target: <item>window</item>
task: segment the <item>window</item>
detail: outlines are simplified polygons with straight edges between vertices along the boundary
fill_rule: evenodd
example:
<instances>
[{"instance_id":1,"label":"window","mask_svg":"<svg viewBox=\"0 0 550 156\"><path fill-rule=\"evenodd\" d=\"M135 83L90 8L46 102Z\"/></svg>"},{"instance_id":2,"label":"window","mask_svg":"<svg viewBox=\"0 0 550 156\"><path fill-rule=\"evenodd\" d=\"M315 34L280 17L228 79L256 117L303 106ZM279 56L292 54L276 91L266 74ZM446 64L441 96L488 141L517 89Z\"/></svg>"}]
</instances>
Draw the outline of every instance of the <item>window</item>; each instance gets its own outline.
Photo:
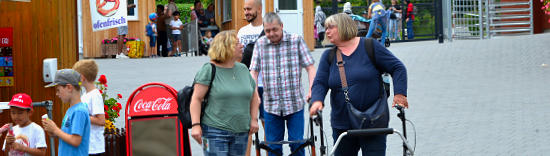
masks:
<instances>
[{"instance_id":1,"label":"window","mask_svg":"<svg viewBox=\"0 0 550 156\"><path fill-rule=\"evenodd\" d=\"M128 6L131 6L131 4L134 4L134 7L128 7L127 10L127 14L128 12L127 18L128 20L137 21L139 19L138 16L139 12L138 14L138 1L140 0L127 0Z\"/></svg>"},{"instance_id":2,"label":"window","mask_svg":"<svg viewBox=\"0 0 550 156\"><path fill-rule=\"evenodd\" d=\"M297 1L295 0L280 0L278 1L279 9L282 10L297 10Z\"/></svg>"},{"instance_id":3,"label":"window","mask_svg":"<svg viewBox=\"0 0 550 156\"><path fill-rule=\"evenodd\" d=\"M232 20L232 7L231 0L223 0L223 23L228 22Z\"/></svg>"}]
</instances>

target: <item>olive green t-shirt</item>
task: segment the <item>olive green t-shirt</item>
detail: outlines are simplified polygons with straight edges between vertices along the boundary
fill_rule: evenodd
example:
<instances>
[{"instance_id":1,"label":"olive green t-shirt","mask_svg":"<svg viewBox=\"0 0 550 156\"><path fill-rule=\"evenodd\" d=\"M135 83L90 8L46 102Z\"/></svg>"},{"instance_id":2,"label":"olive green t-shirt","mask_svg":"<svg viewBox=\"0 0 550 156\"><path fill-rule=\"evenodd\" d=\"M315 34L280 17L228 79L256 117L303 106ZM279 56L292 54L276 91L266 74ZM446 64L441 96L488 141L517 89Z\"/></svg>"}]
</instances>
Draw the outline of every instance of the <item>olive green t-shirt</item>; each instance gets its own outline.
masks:
<instances>
[{"instance_id":1,"label":"olive green t-shirt","mask_svg":"<svg viewBox=\"0 0 550 156\"><path fill-rule=\"evenodd\" d=\"M201 123L209 126L237 133L249 131L251 118L250 113L250 104L255 88L255 82L252 78L248 70L244 64L236 62L234 68L225 68L216 66L216 72L208 100L204 115L201 120ZM211 78L211 64L205 63L195 77L195 82L204 85L209 85Z\"/></svg>"}]
</instances>

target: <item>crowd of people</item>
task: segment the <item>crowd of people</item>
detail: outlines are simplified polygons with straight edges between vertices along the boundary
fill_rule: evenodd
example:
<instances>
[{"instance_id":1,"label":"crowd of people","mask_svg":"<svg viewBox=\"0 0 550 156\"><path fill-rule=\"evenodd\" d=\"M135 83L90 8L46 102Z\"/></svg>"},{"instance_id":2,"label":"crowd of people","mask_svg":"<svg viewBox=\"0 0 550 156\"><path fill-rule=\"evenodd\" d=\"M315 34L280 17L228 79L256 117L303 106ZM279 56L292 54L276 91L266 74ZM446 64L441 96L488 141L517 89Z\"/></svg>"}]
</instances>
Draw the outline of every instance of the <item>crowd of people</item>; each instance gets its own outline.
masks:
<instances>
[{"instance_id":1,"label":"crowd of people","mask_svg":"<svg viewBox=\"0 0 550 156\"><path fill-rule=\"evenodd\" d=\"M378 41L363 37L357 37L357 23L349 14L339 13L326 17L320 7L316 8L315 26L320 36L335 46L324 51L320 60L314 60L302 35L285 31L284 24L278 14L270 12L262 16L262 0L246 0L243 9L246 20L249 24L236 31L232 30L222 31L213 36L211 31L206 33L205 41L211 44L208 50L209 62L204 64L196 74L194 80L194 91L191 99L190 112L192 122L191 137L203 146L204 155L244 155L250 150L251 134L258 132L260 122L264 128L265 140L269 142L283 141L286 132L289 141L303 140L304 134L304 121L307 115L314 116L325 107L325 98L330 89L330 97L332 137L336 138L345 131L358 128L351 111L363 112L375 107L388 107L385 90L382 84L382 72L391 75L393 82L393 106L399 105L408 108L407 95L407 73L405 65ZM43 118L42 127L28 119L33 113L31 97L23 93L14 95L9 105L11 118L15 125L7 135L4 151L37 155L44 155L46 146L44 132L59 138L59 155L99 155L105 152L103 133L105 122L105 114L101 95L93 83L97 77L98 69L97 64L92 60L80 60L70 69L58 70L53 83L46 87L55 87L57 96L69 106L60 128L51 119ZM158 5L156 14L151 14L147 30L153 41L156 36L161 56L168 56L166 42L169 38L177 46L181 46L181 26L180 15L172 1L166 6ZM363 155L385 155L386 147L386 135L377 135L364 138L344 138L340 147L336 149L336 155L357 155L360 148ZM212 20L200 20L209 17L199 0L190 16L199 20L201 24L211 24ZM387 127L389 120L379 119L371 119L370 124L361 123L359 128ZM376 20L382 5L377 1L369 7L368 16ZM283 154L282 144L269 144L269 155ZM290 149L300 156L306 155L300 143L290 143ZM303 89L302 74L304 68L307 73L308 87ZM396 5L388 8L396 12L400 8ZM407 15L407 21L414 21L414 16ZM205 108L201 108L204 99L209 103ZM389 116L385 110L381 116ZM370 58L369 50L375 59ZM26 141L20 140L23 134ZM81 96L81 87L85 89ZM217 72L212 77L212 70ZM314 62L318 62L317 69Z\"/></svg>"},{"instance_id":2,"label":"crowd of people","mask_svg":"<svg viewBox=\"0 0 550 156\"><path fill-rule=\"evenodd\" d=\"M391 5L387 7L379 0L373 0L366 10L360 16L353 14L351 7L351 3L347 2L344 5L343 12L349 15L357 24L359 30L366 29L367 34L364 36L368 38L373 37L373 34L378 33L376 38L381 38L382 45L386 42L385 38L389 38L390 41L403 40L402 35L409 40L414 39L414 33L413 24L416 12L416 7L408 0L401 0L403 4L399 4L399 0L391 0ZM321 43L324 39L325 27L323 26L326 16L319 4L315 9L314 27L315 33L315 38L317 41L317 45L321 45ZM403 20L406 22L406 32L401 32ZM406 10L403 10L402 6L405 6ZM363 34L360 31L359 34Z\"/></svg>"},{"instance_id":3,"label":"crowd of people","mask_svg":"<svg viewBox=\"0 0 550 156\"><path fill-rule=\"evenodd\" d=\"M336 47L326 50L319 61L318 69L314 66L315 62L302 36L285 31L283 22L277 14L272 12L267 13L262 17L262 0L246 0L243 9L247 24L236 33L232 30L220 32L214 39L208 54L210 62L203 65L195 77L195 91L192 96L190 109L192 121L191 137L203 146L204 155L244 155L250 150L251 134L258 132L260 122L263 126L266 142L274 142L283 141L286 132L289 141L303 140L304 134L304 122L308 100L313 104L309 109L309 116L323 109L325 97L330 89L331 115L331 125L333 129L333 138L337 138L341 133L354 128L348 116L350 109L364 110L378 104L379 96L383 90L378 84L382 81L381 73L388 73L393 77L394 95L393 106L398 105L408 107L407 96L407 77L405 65L380 43L375 41L371 43L377 61L373 62L368 58L366 45L369 40L363 37L357 37L357 25L348 14L340 13L325 18L320 7L316 7L316 18L314 19L317 31L324 34L325 39ZM386 135L380 135L367 138L345 138L343 142L344 146L336 150L336 155L357 155L360 148L364 155L385 155ZM269 144L269 155L282 154L282 144ZM305 155L300 143L290 143L291 151L297 151L296 155ZM347 87L342 89L340 65L346 67L345 74ZM307 72L309 87L303 88L301 78L303 68ZM202 103L203 99L208 101L201 118ZM331 56L337 55L344 63L330 63L339 61ZM211 77L212 68L215 68L216 75ZM348 97L353 104L345 102Z\"/></svg>"},{"instance_id":4,"label":"crowd of people","mask_svg":"<svg viewBox=\"0 0 550 156\"><path fill-rule=\"evenodd\" d=\"M184 24L181 19L181 14L174 0L170 0L168 4L164 5L156 5L156 12L149 14L148 18L150 22L146 25L146 32L149 39L149 50L153 57L158 57L179 56L183 54L183 38L185 34L182 34L184 28ZM208 5L207 9L203 9L201 1L197 0L191 9L190 16L191 21L196 21L199 32L196 36L200 36L196 40L200 41L199 44L199 51L194 55L201 55L206 54L206 51L210 45L212 38L219 30L215 22L214 5L212 4Z\"/></svg>"}]
</instances>

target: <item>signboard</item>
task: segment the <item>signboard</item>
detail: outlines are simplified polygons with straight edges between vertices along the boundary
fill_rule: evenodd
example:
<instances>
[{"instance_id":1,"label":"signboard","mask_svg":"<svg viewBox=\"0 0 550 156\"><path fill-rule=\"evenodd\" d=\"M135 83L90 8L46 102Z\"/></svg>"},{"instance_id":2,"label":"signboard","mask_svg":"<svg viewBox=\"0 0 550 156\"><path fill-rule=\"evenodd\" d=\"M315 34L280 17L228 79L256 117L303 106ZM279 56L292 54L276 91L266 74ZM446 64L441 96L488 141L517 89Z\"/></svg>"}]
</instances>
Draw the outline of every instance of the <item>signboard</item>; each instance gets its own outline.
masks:
<instances>
[{"instance_id":1,"label":"signboard","mask_svg":"<svg viewBox=\"0 0 550 156\"><path fill-rule=\"evenodd\" d=\"M14 86L14 78L13 47L13 28L0 28L0 87L9 87Z\"/></svg>"},{"instance_id":2,"label":"signboard","mask_svg":"<svg viewBox=\"0 0 550 156\"><path fill-rule=\"evenodd\" d=\"M127 26L127 0L90 0L91 21L92 25L93 31L97 31L102 30L123 26Z\"/></svg>"},{"instance_id":3,"label":"signboard","mask_svg":"<svg viewBox=\"0 0 550 156\"><path fill-rule=\"evenodd\" d=\"M177 108L178 108L177 100L173 93L171 89L168 89L162 86L151 85L153 86L144 87L140 90L136 90L129 100L127 109L129 117L136 116L150 116L159 115L174 114L178 114Z\"/></svg>"}]
</instances>

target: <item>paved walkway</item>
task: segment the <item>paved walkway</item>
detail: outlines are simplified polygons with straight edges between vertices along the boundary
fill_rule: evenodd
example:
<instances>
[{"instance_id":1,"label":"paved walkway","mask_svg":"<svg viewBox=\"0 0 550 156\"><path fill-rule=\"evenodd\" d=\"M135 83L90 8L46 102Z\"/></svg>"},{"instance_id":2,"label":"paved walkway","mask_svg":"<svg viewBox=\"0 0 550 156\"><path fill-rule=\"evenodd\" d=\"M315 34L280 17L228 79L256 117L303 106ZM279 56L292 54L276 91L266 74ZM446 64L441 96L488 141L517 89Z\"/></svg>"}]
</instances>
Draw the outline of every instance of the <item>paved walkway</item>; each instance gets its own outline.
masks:
<instances>
[{"instance_id":1,"label":"paved walkway","mask_svg":"<svg viewBox=\"0 0 550 156\"><path fill-rule=\"evenodd\" d=\"M435 41L400 43L393 44L389 49L404 62L408 70L408 98L410 106L406 116L416 124L417 146L417 155L542 155L550 153L550 136L549 132L550 122L545 121L550 115L550 90L550 67L541 64L550 64L550 51L548 47L550 40L550 33L540 35L495 38L490 40L476 40L456 41L439 44ZM123 93L125 101L134 89L147 82L163 82L179 90L192 82L194 75L203 63L208 61L208 57L192 57L143 59L98 59L101 74L105 74L109 81L109 94ZM391 134L388 138L388 155L400 155L402 150L399 137ZM331 136L329 118L329 107L324 111L326 136ZM397 111L392 110L390 127L401 129L399 120L395 115ZM192 146L194 155L202 155L200 146L193 141ZM317 62L323 49L316 49L312 54ZM123 127L124 122L122 117L117 119L116 127ZM409 136L415 136L409 125ZM308 79L304 73L303 80ZM333 138L328 138L331 143Z\"/></svg>"}]
</instances>

